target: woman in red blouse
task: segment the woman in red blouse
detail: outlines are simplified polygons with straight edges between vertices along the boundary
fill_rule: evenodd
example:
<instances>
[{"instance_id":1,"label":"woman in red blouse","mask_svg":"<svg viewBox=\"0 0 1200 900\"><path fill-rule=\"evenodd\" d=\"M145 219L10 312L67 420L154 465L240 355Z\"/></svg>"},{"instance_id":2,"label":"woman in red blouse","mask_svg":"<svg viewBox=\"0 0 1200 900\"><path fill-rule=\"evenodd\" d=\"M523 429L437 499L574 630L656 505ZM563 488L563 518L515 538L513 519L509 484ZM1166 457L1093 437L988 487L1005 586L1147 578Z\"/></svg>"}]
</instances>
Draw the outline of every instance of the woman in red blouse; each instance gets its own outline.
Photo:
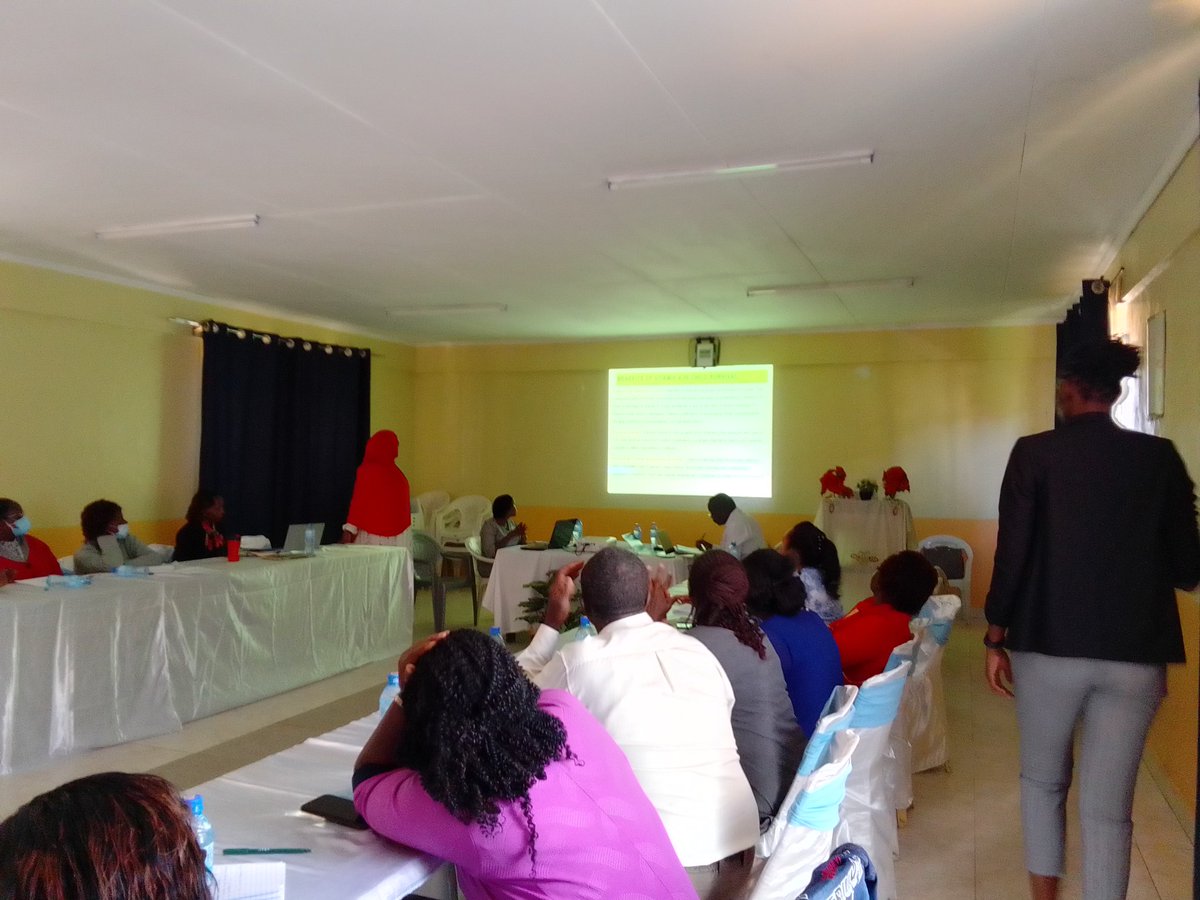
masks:
<instances>
[{"instance_id":1,"label":"woman in red blouse","mask_svg":"<svg viewBox=\"0 0 1200 900\"><path fill-rule=\"evenodd\" d=\"M871 581L873 596L859 603L845 616L829 624L840 653L846 684L861 686L864 681L883 672L893 649L911 638L909 622L920 610L937 585L937 576L933 566L918 552L906 550L887 558L879 567Z\"/></svg>"},{"instance_id":2,"label":"woman in red blouse","mask_svg":"<svg viewBox=\"0 0 1200 900\"><path fill-rule=\"evenodd\" d=\"M62 574L62 570L53 552L45 543L29 534L31 523L20 504L10 499L0 497L0 585L14 581Z\"/></svg>"}]
</instances>

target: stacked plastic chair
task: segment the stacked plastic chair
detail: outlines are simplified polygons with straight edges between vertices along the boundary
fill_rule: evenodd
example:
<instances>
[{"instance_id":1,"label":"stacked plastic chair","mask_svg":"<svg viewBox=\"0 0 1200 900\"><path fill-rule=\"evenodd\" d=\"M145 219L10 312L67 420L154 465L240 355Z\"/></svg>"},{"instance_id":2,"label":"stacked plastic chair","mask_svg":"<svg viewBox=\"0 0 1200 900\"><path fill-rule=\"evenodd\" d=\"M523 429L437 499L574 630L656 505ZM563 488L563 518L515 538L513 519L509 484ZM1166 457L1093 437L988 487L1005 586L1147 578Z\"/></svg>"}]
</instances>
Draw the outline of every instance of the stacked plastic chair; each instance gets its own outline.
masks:
<instances>
[{"instance_id":1,"label":"stacked plastic chair","mask_svg":"<svg viewBox=\"0 0 1200 900\"><path fill-rule=\"evenodd\" d=\"M860 738L851 762L852 770L847 783L841 821L835 833L835 843L855 843L865 847L877 870L879 900L894 900L896 892L894 853L898 845L892 781L888 772L893 763L889 753L891 727L898 713L904 688L912 668L912 662L893 655L885 672L866 680L858 692L849 731Z\"/></svg>"},{"instance_id":2,"label":"stacked plastic chair","mask_svg":"<svg viewBox=\"0 0 1200 900\"><path fill-rule=\"evenodd\" d=\"M851 768L851 760L860 739L847 729L853 717L857 688L850 686L835 689L807 747L799 769L775 819L756 845L756 860L748 884L747 900L793 900L809 882L814 868L827 861L834 846L833 834L840 820L840 810Z\"/></svg>"},{"instance_id":3,"label":"stacked plastic chair","mask_svg":"<svg viewBox=\"0 0 1200 900\"><path fill-rule=\"evenodd\" d=\"M911 706L906 709L905 717L907 736L912 749L911 772L916 773L949 765L949 755L947 718L941 667L946 646L950 638L954 622L961 608L962 600L955 595L935 595L929 599L914 622L925 625L925 634L917 653L917 675L921 676L919 691L914 691Z\"/></svg>"}]
</instances>

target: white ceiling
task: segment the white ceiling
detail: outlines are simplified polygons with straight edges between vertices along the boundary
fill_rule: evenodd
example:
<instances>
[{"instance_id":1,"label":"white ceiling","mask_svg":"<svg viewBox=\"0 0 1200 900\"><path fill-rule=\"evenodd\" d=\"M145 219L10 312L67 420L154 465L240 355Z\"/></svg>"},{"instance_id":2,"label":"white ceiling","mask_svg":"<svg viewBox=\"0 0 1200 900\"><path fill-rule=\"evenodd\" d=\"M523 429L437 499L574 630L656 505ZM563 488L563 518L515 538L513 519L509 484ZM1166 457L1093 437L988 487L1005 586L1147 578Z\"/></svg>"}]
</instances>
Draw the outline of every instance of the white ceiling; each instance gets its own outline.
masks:
<instances>
[{"instance_id":1,"label":"white ceiling","mask_svg":"<svg viewBox=\"0 0 1200 900\"><path fill-rule=\"evenodd\" d=\"M672 334L1054 321L1087 277L1099 274L1197 133L1200 0L433 0L7 0L0 38L0 255L222 300L255 303L344 323L409 342L566 339ZM782 160L873 149L875 164L609 192L608 176ZM259 228L114 241L95 240L99 227L260 213ZM916 276L916 287L746 298L748 286L890 278ZM392 318L391 307L506 303L507 313Z\"/></svg>"}]
</instances>

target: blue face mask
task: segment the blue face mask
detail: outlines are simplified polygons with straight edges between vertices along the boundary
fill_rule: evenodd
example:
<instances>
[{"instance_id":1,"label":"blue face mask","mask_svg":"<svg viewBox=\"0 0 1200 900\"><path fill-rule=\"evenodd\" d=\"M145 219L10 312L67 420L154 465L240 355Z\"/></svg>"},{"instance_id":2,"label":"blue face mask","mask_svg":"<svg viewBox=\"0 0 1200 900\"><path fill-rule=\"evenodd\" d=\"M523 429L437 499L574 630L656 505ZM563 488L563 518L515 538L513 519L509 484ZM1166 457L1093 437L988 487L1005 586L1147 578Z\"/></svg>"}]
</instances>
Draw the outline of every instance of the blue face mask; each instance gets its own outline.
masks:
<instances>
[{"instance_id":1,"label":"blue face mask","mask_svg":"<svg viewBox=\"0 0 1200 900\"><path fill-rule=\"evenodd\" d=\"M128 523L123 523L117 526L116 537L121 538L125 538L129 536L129 528Z\"/></svg>"},{"instance_id":2,"label":"blue face mask","mask_svg":"<svg viewBox=\"0 0 1200 900\"><path fill-rule=\"evenodd\" d=\"M14 522L8 523L15 537L22 537L29 533L31 529L31 520L26 516L23 515Z\"/></svg>"}]
</instances>

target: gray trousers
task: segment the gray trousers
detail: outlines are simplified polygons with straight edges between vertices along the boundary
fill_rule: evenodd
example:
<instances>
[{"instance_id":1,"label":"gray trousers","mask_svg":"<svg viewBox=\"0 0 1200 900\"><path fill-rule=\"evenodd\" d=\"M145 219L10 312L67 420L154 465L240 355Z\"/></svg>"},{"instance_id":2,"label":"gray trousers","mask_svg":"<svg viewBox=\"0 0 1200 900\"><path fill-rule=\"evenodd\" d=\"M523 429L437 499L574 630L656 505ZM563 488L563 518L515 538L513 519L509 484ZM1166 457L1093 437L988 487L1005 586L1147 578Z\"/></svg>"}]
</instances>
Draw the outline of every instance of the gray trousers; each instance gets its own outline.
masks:
<instances>
[{"instance_id":1,"label":"gray trousers","mask_svg":"<svg viewBox=\"0 0 1200 900\"><path fill-rule=\"evenodd\" d=\"M1120 900L1127 895L1132 837L1132 807L1135 781L1148 729L1165 693L1165 666L1076 658L1056 657L1017 651L1012 658L1020 738L1022 819L1027 869L1035 875L1062 876L1064 869L1065 841L1065 802L1072 779L1075 726L1080 725L1079 802L1083 851L1083 897L1087 900Z\"/></svg>"}]
</instances>

